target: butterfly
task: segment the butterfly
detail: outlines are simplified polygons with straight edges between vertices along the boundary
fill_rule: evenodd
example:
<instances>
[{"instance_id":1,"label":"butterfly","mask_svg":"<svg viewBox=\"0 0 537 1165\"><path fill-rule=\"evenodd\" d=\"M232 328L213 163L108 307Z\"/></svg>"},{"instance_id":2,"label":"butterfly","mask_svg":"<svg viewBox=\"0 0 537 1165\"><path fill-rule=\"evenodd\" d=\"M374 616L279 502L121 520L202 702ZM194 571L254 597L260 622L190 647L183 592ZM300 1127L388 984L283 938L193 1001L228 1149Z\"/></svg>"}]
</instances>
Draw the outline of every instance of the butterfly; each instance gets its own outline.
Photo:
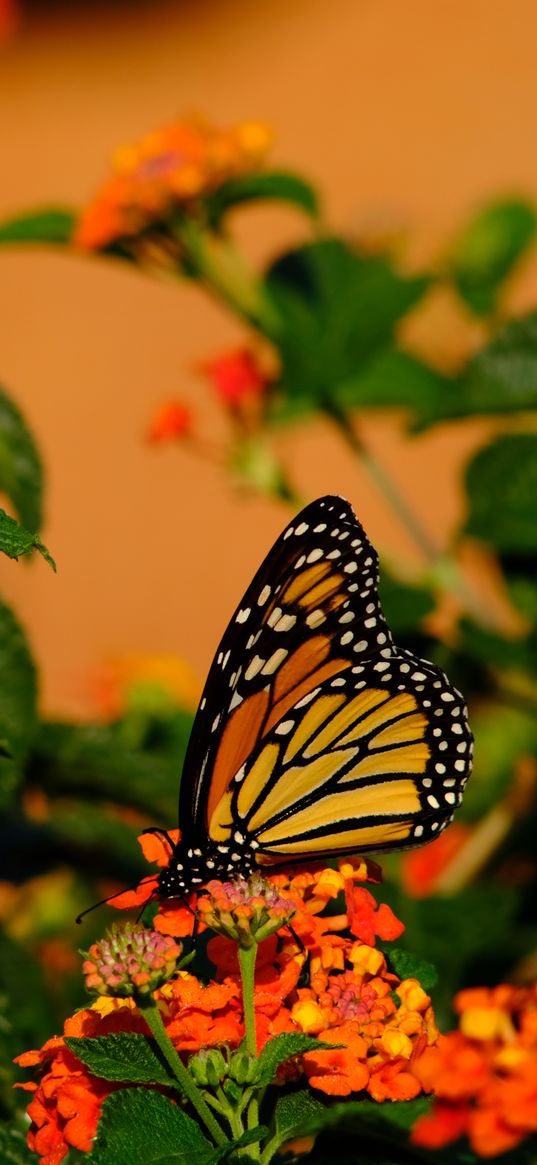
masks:
<instances>
[{"instance_id":1,"label":"butterfly","mask_svg":"<svg viewBox=\"0 0 537 1165\"><path fill-rule=\"evenodd\" d=\"M340 855L403 849L430 841L450 823L470 772L473 742L463 698L437 667L395 646L378 598L378 557L348 502L340 497L326 496L311 503L285 528L253 578L222 639L209 672L189 742L180 785L179 806L180 838L171 844L170 861L158 877L158 898L182 897L214 877L225 879L272 867Z\"/></svg>"}]
</instances>

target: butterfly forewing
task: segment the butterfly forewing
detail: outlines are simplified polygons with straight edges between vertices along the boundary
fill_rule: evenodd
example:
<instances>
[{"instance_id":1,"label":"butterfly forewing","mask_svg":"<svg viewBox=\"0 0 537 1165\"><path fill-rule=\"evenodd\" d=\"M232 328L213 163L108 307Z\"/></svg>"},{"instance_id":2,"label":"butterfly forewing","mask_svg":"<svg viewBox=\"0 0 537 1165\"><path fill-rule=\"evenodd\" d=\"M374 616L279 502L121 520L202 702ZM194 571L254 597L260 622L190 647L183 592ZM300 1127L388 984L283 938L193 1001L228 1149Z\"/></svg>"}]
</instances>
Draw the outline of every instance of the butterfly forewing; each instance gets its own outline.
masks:
<instances>
[{"instance_id":1,"label":"butterfly forewing","mask_svg":"<svg viewBox=\"0 0 537 1165\"><path fill-rule=\"evenodd\" d=\"M309 678L317 672L321 681L348 661L391 651L391 637L382 613L377 593L378 558L348 502L330 495L309 505L287 526L260 567L229 624L218 649L205 686L189 744L181 782L179 819L182 832L194 841L204 837L214 809L236 773L255 750L262 737L291 704L314 688Z\"/></svg>"}]
</instances>

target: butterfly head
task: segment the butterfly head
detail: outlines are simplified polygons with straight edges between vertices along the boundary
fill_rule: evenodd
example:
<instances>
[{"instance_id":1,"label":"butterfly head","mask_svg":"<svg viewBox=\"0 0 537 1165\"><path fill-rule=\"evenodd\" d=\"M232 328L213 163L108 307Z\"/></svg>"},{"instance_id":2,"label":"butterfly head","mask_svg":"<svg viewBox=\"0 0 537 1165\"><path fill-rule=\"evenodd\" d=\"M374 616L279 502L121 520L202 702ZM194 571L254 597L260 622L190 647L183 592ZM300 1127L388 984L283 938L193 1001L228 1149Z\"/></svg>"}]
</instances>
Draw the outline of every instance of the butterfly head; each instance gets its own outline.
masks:
<instances>
[{"instance_id":1,"label":"butterfly head","mask_svg":"<svg viewBox=\"0 0 537 1165\"><path fill-rule=\"evenodd\" d=\"M159 874L157 896L161 900L180 897L198 889L213 879L227 880L239 876L247 876L254 867L253 853L236 841L232 845L221 845L205 840L202 848L185 840L180 840L173 848L169 863Z\"/></svg>"}]
</instances>

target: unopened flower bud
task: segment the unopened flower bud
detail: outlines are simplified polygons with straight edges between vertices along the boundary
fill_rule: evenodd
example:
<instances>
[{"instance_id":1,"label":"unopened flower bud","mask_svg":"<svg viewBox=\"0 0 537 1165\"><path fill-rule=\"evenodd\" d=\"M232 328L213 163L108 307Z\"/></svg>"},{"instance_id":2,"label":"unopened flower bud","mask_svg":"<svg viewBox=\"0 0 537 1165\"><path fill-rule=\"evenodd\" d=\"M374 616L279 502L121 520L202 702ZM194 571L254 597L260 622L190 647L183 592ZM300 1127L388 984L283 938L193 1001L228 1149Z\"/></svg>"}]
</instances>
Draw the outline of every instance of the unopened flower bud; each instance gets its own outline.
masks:
<instances>
[{"instance_id":1,"label":"unopened flower bud","mask_svg":"<svg viewBox=\"0 0 537 1165\"><path fill-rule=\"evenodd\" d=\"M181 946L171 937L138 925L128 925L123 927L113 926L104 939L93 945L87 953L83 966L87 989L101 995L117 997L146 997L172 977L182 952Z\"/></svg>"},{"instance_id":2,"label":"unopened flower bud","mask_svg":"<svg viewBox=\"0 0 537 1165\"><path fill-rule=\"evenodd\" d=\"M230 1076L239 1084L250 1084L254 1082L256 1078L258 1070L258 1064L257 1060L246 1052L239 1050L230 1057L229 1070Z\"/></svg>"},{"instance_id":3,"label":"unopened flower bud","mask_svg":"<svg viewBox=\"0 0 537 1165\"><path fill-rule=\"evenodd\" d=\"M207 895L198 900L198 909L206 925L215 931L234 940L240 946L247 949L260 942L289 922L296 910L294 902L280 896L277 890L256 873L247 878L239 878L232 882L211 881L207 885Z\"/></svg>"},{"instance_id":4,"label":"unopened flower bud","mask_svg":"<svg viewBox=\"0 0 537 1165\"><path fill-rule=\"evenodd\" d=\"M219 1049L201 1049L198 1053L191 1057L188 1063L189 1072L197 1083L203 1086L218 1087L227 1075L227 1065L223 1056Z\"/></svg>"}]
</instances>

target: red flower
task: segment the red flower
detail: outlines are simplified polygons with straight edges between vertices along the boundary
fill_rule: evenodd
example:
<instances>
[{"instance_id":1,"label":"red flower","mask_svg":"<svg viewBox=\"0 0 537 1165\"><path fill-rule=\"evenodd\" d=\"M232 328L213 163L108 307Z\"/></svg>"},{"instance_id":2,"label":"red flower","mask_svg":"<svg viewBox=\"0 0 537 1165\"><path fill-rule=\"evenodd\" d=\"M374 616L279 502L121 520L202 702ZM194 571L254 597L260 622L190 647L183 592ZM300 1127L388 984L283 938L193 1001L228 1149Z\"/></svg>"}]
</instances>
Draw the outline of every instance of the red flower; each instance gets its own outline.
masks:
<instances>
[{"instance_id":1,"label":"red flower","mask_svg":"<svg viewBox=\"0 0 537 1165\"><path fill-rule=\"evenodd\" d=\"M239 348L200 365L201 371L207 374L211 381L217 395L224 404L232 408L236 408L242 404L245 398L252 396L260 396L270 380L261 369L254 354L246 348Z\"/></svg>"},{"instance_id":2,"label":"red flower","mask_svg":"<svg viewBox=\"0 0 537 1165\"><path fill-rule=\"evenodd\" d=\"M345 887L345 892L349 925L351 933L368 945L374 946L376 936L384 940L390 940L398 938L405 929L404 924L397 919L390 907L385 904L378 905L372 894L363 887L356 887L349 880Z\"/></svg>"},{"instance_id":3,"label":"red flower","mask_svg":"<svg viewBox=\"0 0 537 1165\"><path fill-rule=\"evenodd\" d=\"M193 413L189 406L178 400L170 400L159 405L151 420L147 435L148 441L152 443L163 443L191 436L192 430Z\"/></svg>"}]
</instances>

